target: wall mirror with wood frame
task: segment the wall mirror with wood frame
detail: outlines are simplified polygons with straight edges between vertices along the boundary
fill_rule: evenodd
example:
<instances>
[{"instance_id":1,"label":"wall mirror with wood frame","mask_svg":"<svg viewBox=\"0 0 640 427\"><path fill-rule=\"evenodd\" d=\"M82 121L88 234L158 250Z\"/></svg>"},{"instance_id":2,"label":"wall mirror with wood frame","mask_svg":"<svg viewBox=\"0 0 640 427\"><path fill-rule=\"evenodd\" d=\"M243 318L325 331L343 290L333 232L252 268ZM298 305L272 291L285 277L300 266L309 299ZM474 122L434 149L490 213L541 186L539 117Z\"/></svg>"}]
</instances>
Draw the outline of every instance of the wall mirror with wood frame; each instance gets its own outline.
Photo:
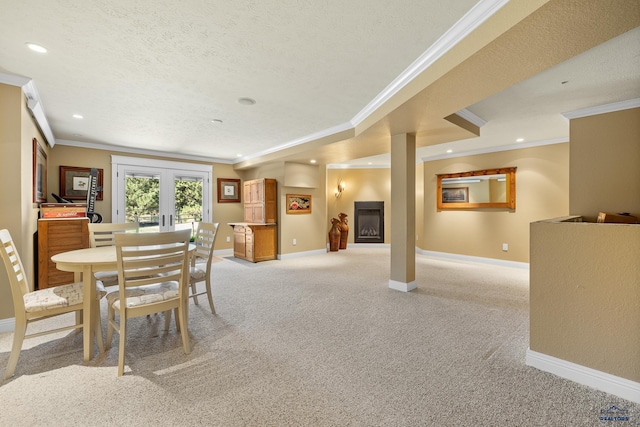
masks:
<instances>
[{"instance_id":1,"label":"wall mirror with wood frame","mask_svg":"<svg viewBox=\"0 0 640 427\"><path fill-rule=\"evenodd\" d=\"M479 170L437 175L437 189L436 193L438 210L457 209L478 209L491 208L516 209L516 167Z\"/></svg>"}]
</instances>

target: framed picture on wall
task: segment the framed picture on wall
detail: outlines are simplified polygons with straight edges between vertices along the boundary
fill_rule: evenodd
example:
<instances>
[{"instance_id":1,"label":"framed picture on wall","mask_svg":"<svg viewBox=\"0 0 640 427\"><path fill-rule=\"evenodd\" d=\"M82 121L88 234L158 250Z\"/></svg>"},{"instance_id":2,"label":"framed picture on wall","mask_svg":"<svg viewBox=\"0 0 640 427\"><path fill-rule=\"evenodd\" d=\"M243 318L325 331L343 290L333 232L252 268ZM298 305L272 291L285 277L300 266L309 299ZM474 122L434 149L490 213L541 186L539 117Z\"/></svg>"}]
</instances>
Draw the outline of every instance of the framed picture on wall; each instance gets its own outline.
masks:
<instances>
[{"instance_id":1,"label":"framed picture on wall","mask_svg":"<svg viewBox=\"0 0 640 427\"><path fill-rule=\"evenodd\" d=\"M217 199L218 203L240 203L240 187L241 181L240 179L218 178L217 181Z\"/></svg>"},{"instance_id":2,"label":"framed picture on wall","mask_svg":"<svg viewBox=\"0 0 640 427\"><path fill-rule=\"evenodd\" d=\"M59 196L67 200L86 200L89 183L89 175L91 171L91 168L84 167L60 166L60 174L59 178L60 192ZM97 185L99 189L96 196L96 200L103 200L103 193L102 189L103 185L103 169L98 169L98 180Z\"/></svg>"},{"instance_id":3,"label":"framed picture on wall","mask_svg":"<svg viewBox=\"0 0 640 427\"><path fill-rule=\"evenodd\" d=\"M47 201L47 155L43 148L42 148L35 137L32 141L33 145L33 162L32 160L33 166L32 172L33 180L33 203L43 203Z\"/></svg>"},{"instance_id":4,"label":"framed picture on wall","mask_svg":"<svg viewBox=\"0 0 640 427\"><path fill-rule=\"evenodd\" d=\"M286 194L286 214L310 214L312 211L312 195L290 194Z\"/></svg>"}]
</instances>

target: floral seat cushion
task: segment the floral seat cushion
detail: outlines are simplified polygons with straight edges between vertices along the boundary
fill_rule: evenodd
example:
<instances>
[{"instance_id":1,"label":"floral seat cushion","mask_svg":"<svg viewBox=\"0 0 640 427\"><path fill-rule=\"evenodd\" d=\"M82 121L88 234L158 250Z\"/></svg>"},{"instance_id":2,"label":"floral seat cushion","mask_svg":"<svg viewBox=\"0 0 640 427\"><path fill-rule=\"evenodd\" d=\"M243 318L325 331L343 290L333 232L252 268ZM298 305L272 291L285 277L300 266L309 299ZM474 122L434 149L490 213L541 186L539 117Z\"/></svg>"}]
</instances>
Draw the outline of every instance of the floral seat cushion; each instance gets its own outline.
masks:
<instances>
[{"instance_id":1,"label":"floral seat cushion","mask_svg":"<svg viewBox=\"0 0 640 427\"><path fill-rule=\"evenodd\" d=\"M126 295L126 307L130 308L138 306L167 300L178 297L178 282L173 281L163 282L163 283L145 286L130 288L125 291ZM118 310L120 309L121 300L119 291L115 291L107 294L107 300L108 304Z\"/></svg>"},{"instance_id":2,"label":"floral seat cushion","mask_svg":"<svg viewBox=\"0 0 640 427\"><path fill-rule=\"evenodd\" d=\"M23 298L26 312L35 312L54 309L62 307L72 306L83 302L83 282L79 282L70 284L58 286L39 290L25 294ZM106 293L102 282L98 281L96 283L98 299L102 298Z\"/></svg>"},{"instance_id":3,"label":"floral seat cushion","mask_svg":"<svg viewBox=\"0 0 640 427\"><path fill-rule=\"evenodd\" d=\"M206 271L201 269L202 268L195 267L191 267L190 270L190 278L193 280L204 280L206 275Z\"/></svg>"}]
</instances>

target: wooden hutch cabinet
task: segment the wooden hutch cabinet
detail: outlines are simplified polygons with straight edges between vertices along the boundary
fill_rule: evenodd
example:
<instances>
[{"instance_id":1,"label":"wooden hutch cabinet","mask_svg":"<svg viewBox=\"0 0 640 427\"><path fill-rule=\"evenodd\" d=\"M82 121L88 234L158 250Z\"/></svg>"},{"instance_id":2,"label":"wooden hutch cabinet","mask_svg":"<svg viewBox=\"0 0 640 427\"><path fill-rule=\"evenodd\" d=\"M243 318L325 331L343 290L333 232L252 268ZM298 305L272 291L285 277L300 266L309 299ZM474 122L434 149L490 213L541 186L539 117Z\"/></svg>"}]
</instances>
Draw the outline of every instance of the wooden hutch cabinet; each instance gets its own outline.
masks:
<instances>
[{"instance_id":1,"label":"wooden hutch cabinet","mask_svg":"<svg viewBox=\"0 0 640 427\"><path fill-rule=\"evenodd\" d=\"M275 179L257 179L244 182L243 186L244 200L244 222L253 223L277 223L276 217L277 213L277 201L276 197L277 187Z\"/></svg>"},{"instance_id":2,"label":"wooden hutch cabinet","mask_svg":"<svg viewBox=\"0 0 640 427\"><path fill-rule=\"evenodd\" d=\"M247 181L243 183L244 222L228 224L234 229L234 256L243 259L253 262L276 259L277 255L277 180L266 178Z\"/></svg>"},{"instance_id":3,"label":"wooden hutch cabinet","mask_svg":"<svg viewBox=\"0 0 640 427\"><path fill-rule=\"evenodd\" d=\"M89 247L88 218L75 218L71 219L38 219L38 289L42 289L46 288L74 282L74 272L64 272L56 269L55 264L51 261L51 257L59 253Z\"/></svg>"}]
</instances>

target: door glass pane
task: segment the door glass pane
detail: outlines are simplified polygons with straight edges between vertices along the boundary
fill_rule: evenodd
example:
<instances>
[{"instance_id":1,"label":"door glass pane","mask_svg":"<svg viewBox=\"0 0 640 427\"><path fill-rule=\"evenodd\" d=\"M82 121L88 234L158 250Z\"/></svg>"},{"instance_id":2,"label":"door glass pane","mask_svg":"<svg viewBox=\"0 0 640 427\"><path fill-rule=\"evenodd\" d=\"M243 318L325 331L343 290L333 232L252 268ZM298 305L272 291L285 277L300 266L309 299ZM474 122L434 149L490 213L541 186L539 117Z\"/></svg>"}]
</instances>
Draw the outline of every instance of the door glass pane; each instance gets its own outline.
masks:
<instances>
[{"instance_id":1,"label":"door glass pane","mask_svg":"<svg viewBox=\"0 0 640 427\"><path fill-rule=\"evenodd\" d=\"M159 215L160 175L145 175L141 174L127 173L125 176L125 222L138 222L140 227L140 232L158 232L160 228L159 225Z\"/></svg>"},{"instance_id":2,"label":"door glass pane","mask_svg":"<svg viewBox=\"0 0 640 427\"><path fill-rule=\"evenodd\" d=\"M174 180L174 185L175 191L174 195L175 205L175 230L192 229L192 237L195 235L198 223L203 219L203 177L176 176Z\"/></svg>"}]
</instances>

